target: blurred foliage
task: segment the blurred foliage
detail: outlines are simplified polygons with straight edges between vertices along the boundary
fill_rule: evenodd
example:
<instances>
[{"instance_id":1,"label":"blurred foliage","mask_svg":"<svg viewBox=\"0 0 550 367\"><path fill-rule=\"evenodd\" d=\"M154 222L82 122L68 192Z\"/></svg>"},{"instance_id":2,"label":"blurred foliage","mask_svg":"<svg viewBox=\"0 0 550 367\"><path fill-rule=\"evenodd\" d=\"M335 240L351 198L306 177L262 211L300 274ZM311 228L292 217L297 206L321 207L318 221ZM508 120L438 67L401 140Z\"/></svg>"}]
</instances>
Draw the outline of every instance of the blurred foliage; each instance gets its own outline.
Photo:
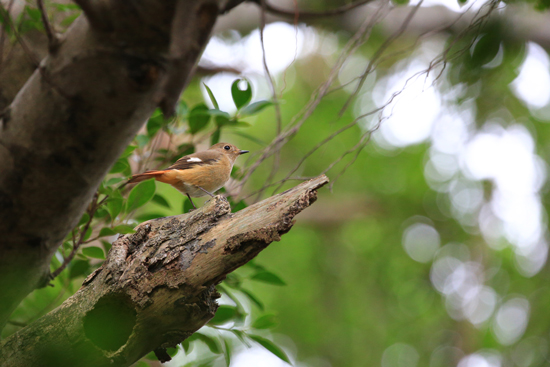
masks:
<instances>
[{"instance_id":1,"label":"blurred foliage","mask_svg":"<svg viewBox=\"0 0 550 367\"><path fill-rule=\"evenodd\" d=\"M436 188L427 173L434 147L430 138L410 145L388 147L377 140L369 142L350 167L354 154L344 155L376 121L376 116L343 132L309 156L296 174L304 177L316 175L344 156L328 173L332 179L345 169L331 191L321 189L318 202L304 213L282 241L265 249L257 259L231 274L218 288L222 295L220 308L209 324L168 353L185 366L228 366L246 347L262 347L280 360L308 366L442 367L447 366L545 366L549 364L550 301L548 265L527 276L520 270L515 246L502 234L494 245L482 234L479 208L467 213L459 212L450 192ZM283 75L277 75L277 87L285 86L278 100L258 100L253 86L259 84L257 74L250 82L237 75L226 91L210 87L198 74L184 93L175 118L166 120L157 110L110 170L78 226L67 237L52 261L52 273L74 252L74 257L49 287L35 291L19 307L1 336L5 337L58 306L78 289L83 279L100 265L117 235L131 233L135 225L146 220L188 211L191 207L187 199L171 187L147 180L131 188L122 185L132 173L168 166L180 157L221 141L229 141L255 154L274 138L276 119L273 108L280 108L284 126L303 109L318 86L326 80L338 55L352 35L328 25L317 27L317 36L336 40L336 51L327 54L318 50L294 61ZM550 118L518 97L511 87L527 57L528 40L520 39L504 21L492 20L476 30L465 34L441 33L436 40L441 48L450 47L445 66L433 88L446 97L442 108L460 108L473 118L469 139L488 127L488 120L504 129L520 124L534 139L534 153L546 160L550 152ZM283 178L311 148L356 117L352 106L338 115L350 96L350 89L340 88L327 95L295 136L281 150L274 182ZM489 313L476 322L457 311L456 295L437 288L437 266L447 264L454 271L468 267L495 296ZM374 82L360 91L361 105L375 106L376 87L422 56L422 47L428 45L405 35L388 48L394 56L378 63ZM435 250L426 261L415 261L405 246L406 233L418 222L432 229L438 238ZM499 313L513 299L528 300L527 325L516 340L505 342L499 334L499 314L512 319L520 314ZM363 63L354 70L358 77L388 37L380 27L374 29L368 42L356 51ZM477 180L460 171L445 183L481 186L483 203L489 203L496 194L495 182ZM269 158L249 177L244 194L254 193L266 183L276 158ZM50 4L49 11L66 27L79 13L74 5ZM29 5L17 21L22 31L42 28L35 8ZM235 112L222 111L215 95L230 94L235 106ZM237 182L242 179L250 163L238 162L231 177ZM545 214L550 206L547 183L539 192ZM230 202L235 212L253 201L254 196ZM317 3L307 2L311 9L320 10L337 5L330 0ZM469 363L466 356L475 354L483 357L486 364ZM152 352L135 365L142 367L157 359ZM550 3L544 0L530 2L538 10L548 9ZM292 187L297 182L288 180L279 191ZM273 188L268 188L263 195L271 195Z\"/></svg>"}]
</instances>

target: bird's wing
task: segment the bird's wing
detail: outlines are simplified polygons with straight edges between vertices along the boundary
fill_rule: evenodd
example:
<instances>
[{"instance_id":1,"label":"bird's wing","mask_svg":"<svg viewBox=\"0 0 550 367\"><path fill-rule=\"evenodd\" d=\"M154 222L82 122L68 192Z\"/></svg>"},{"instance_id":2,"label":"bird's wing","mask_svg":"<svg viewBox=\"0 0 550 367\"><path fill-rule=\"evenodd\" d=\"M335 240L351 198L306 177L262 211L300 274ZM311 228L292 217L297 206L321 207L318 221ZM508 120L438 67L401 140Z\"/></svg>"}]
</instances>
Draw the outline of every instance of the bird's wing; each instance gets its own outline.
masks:
<instances>
[{"instance_id":1,"label":"bird's wing","mask_svg":"<svg viewBox=\"0 0 550 367\"><path fill-rule=\"evenodd\" d=\"M209 165L213 164L219 160L220 156L215 152L205 151L188 155L187 155L177 160L174 164L167 168L167 170L185 170L193 168L198 166Z\"/></svg>"}]
</instances>

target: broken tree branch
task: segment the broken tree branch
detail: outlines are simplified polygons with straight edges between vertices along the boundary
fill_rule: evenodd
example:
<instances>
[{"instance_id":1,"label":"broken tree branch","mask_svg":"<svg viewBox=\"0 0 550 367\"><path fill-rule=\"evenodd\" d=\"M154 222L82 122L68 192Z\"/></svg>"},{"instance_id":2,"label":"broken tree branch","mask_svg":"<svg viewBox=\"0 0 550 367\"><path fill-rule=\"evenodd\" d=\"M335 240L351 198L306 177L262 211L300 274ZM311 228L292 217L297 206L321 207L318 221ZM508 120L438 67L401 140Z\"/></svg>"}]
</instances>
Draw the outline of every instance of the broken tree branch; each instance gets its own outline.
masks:
<instances>
[{"instance_id":1,"label":"broken tree branch","mask_svg":"<svg viewBox=\"0 0 550 367\"><path fill-rule=\"evenodd\" d=\"M129 366L152 350L160 350L177 345L205 324L214 316L217 306L215 299L220 297L214 287L229 273L252 259L272 242L280 240L280 236L290 230L294 223L294 217L317 199L317 189L328 182L327 177L323 175L233 214L227 200L221 196L216 196L201 208L190 213L148 221L138 226L135 233L123 236L115 241L104 264L85 280L81 289L56 309L0 343L0 365L13 367L32 366L72 366L76 367Z\"/></svg>"}]
</instances>

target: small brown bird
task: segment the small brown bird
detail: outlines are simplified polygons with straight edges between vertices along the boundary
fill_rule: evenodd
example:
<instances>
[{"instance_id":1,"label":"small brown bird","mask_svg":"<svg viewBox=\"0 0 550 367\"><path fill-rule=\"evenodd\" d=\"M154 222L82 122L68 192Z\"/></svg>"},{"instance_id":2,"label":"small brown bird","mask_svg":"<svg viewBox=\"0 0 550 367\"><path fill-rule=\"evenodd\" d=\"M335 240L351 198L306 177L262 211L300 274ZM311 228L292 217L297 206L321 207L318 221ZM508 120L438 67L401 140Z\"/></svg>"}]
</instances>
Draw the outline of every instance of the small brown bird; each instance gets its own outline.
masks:
<instances>
[{"instance_id":1,"label":"small brown bird","mask_svg":"<svg viewBox=\"0 0 550 367\"><path fill-rule=\"evenodd\" d=\"M184 194L186 194L194 208L196 208L191 197L199 197L207 195L214 196L213 193L221 188L229 179L233 165L238 156L250 152L248 151L239 149L233 145L226 143L219 143L212 146L207 150L184 156L176 161L173 165L164 170L149 171L142 173L133 175L127 183L135 183L154 178L158 181L170 184Z\"/></svg>"}]
</instances>

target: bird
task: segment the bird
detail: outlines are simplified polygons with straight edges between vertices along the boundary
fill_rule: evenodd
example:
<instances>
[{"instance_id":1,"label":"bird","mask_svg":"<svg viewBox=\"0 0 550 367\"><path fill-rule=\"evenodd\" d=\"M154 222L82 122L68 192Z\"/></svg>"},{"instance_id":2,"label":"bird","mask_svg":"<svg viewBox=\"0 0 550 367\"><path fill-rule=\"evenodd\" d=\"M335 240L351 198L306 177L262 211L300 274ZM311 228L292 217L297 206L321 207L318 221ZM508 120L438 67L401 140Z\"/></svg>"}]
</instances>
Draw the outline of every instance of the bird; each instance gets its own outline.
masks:
<instances>
[{"instance_id":1,"label":"bird","mask_svg":"<svg viewBox=\"0 0 550 367\"><path fill-rule=\"evenodd\" d=\"M162 170L153 170L142 173L132 175L127 183L138 183L153 178L161 182L169 184L184 194L188 197L194 209L197 208L190 197L199 197L207 195L214 197L213 193L220 189L229 179L235 160L241 155L250 152L246 150L241 150L229 143L217 143L206 150L183 156L172 165L166 169Z\"/></svg>"}]
</instances>

